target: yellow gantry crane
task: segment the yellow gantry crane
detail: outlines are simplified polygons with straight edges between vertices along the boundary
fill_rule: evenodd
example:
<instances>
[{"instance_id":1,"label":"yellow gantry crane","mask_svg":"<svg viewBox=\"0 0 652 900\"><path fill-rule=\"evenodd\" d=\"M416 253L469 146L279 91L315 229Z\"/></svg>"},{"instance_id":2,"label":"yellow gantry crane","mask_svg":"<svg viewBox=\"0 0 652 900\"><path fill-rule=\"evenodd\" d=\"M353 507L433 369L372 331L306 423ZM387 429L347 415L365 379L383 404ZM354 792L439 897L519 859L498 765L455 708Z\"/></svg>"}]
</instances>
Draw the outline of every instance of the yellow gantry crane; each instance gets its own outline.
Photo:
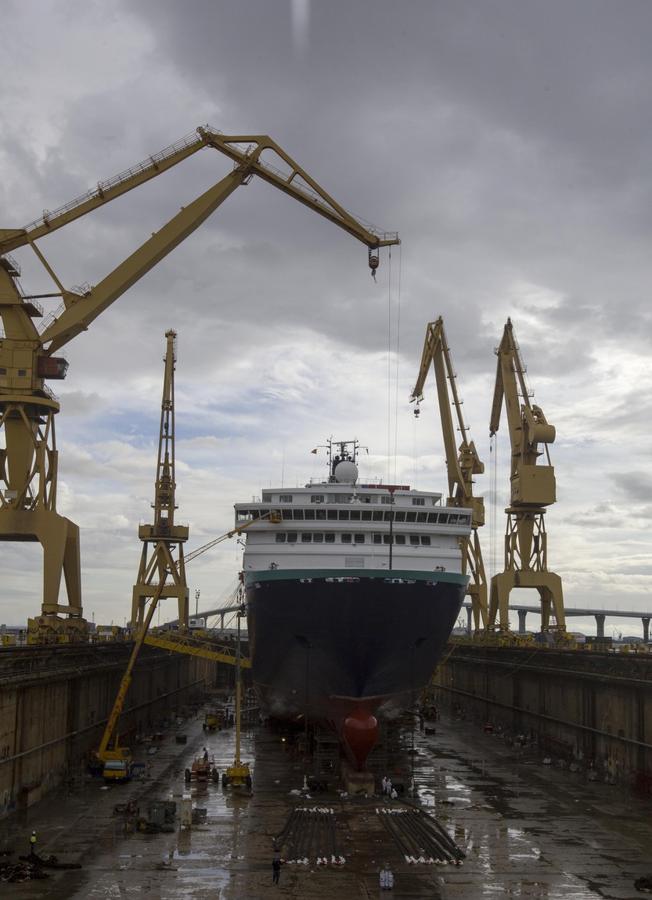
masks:
<instances>
[{"instance_id":1,"label":"yellow gantry crane","mask_svg":"<svg viewBox=\"0 0 652 900\"><path fill-rule=\"evenodd\" d=\"M479 458L474 442L469 439L456 384L456 377L444 328L443 318L439 317L435 322L431 322L427 326L419 373L411 397L411 402L416 402L415 415L419 415L419 405L423 398L423 388L432 364L435 375L447 468L449 496L447 502L451 506L469 509L471 513L472 534L470 540L465 540L463 548L463 572L471 575L467 591L471 600L475 631L487 626L487 583L478 532L478 528L484 524L485 519L483 498L473 496L473 476L484 473L484 465ZM451 408L455 410L457 429L461 435L461 441L458 448Z\"/></svg>"},{"instance_id":2,"label":"yellow gantry crane","mask_svg":"<svg viewBox=\"0 0 652 900\"><path fill-rule=\"evenodd\" d=\"M350 233L368 247L372 275L379 264L379 248L399 243L398 236L365 226L347 212L270 137L263 135L226 135L206 126L68 203L21 228L0 228L0 316L5 334L0 339L0 430L4 432L4 445L0 450L0 541L40 541L44 551L42 615L33 625L40 634L66 634L85 631L82 607L78 527L56 510L57 470L55 416L61 407L46 381L65 378L68 363L56 354L197 228L213 212L239 187L257 176ZM96 285L66 289L40 248L37 241L170 169L205 147L216 149L235 162L231 172L186 206ZM10 253L21 247L30 247L57 290L46 294L26 294L19 283L20 269ZM34 321L44 316L39 301L45 297L61 297L61 307L38 328ZM62 573L66 581L67 605L59 601Z\"/></svg>"},{"instance_id":3,"label":"yellow gantry crane","mask_svg":"<svg viewBox=\"0 0 652 900\"><path fill-rule=\"evenodd\" d=\"M549 424L540 407L531 403L525 377L525 369L511 323L508 318L497 353L497 370L490 425L491 437L498 431L503 401L505 406L511 447L510 505L505 511L507 515L504 557L504 571L493 576L491 580L489 615L489 629L495 629L497 616L499 631L509 631L508 597L514 588L535 588L540 594L542 615L542 631L549 631L551 610L555 614L557 632L565 633L565 618L561 577L547 569L547 538L544 521L545 509L556 501L555 471L551 464L548 446L555 441L555 427ZM536 464L544 451L548 465Z\"/></svg>"}]
</instances>

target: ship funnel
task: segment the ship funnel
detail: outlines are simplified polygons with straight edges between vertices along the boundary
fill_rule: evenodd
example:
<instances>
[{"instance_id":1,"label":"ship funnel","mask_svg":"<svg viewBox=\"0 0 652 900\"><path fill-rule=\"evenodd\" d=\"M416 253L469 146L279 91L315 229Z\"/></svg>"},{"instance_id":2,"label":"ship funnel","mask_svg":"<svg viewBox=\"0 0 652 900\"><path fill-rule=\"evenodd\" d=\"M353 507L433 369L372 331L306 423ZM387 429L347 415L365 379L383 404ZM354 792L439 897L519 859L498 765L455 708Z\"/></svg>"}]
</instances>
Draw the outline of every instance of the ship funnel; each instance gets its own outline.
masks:
<instances>
[{"instance_id":1,"label":"ship funnel","mask_svg":"<svg viewBox=\"0 0 652 900\"><path fill-rule=\"evenodd\" d=\"M355 484L358 477L358 468L356 464L349 460L342 460L335 467L333 473L335 481L339 483L348 483Z\"/></svg>"}]
</instances>

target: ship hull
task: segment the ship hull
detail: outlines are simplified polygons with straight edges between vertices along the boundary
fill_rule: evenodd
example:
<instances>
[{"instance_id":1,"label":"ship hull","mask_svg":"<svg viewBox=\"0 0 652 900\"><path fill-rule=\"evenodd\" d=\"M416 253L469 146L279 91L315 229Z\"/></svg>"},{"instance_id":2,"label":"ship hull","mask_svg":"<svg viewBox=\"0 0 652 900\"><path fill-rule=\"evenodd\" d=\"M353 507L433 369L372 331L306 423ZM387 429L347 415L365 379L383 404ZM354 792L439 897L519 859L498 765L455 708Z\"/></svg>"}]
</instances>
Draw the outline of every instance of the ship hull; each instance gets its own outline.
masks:
<instances>
[{"instance_id":1,"label":"ship hull","mask_svg":"<svg viewBox=\"0 0 652 900\"><path fill-rule=\"evenodd\" d=\"M341 570L319 572L248 572L246 587L249 637L253 679L268 714L280 718L298 718L306 714L313 719L327 719L339 726L355 708L380 717L395 714L429 681L459 613L468 577L452 573L381 572Z\"/></svg>"}]
</instances>

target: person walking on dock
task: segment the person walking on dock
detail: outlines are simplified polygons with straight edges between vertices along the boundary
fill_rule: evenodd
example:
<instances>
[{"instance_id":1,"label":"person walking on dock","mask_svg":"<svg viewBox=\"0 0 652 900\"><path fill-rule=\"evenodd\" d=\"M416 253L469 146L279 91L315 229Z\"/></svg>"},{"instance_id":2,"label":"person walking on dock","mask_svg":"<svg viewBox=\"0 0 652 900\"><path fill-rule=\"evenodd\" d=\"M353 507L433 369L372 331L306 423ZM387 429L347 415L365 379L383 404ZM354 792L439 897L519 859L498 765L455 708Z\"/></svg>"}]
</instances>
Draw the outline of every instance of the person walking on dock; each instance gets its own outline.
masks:
<instances>
[{"instance_id":1,"label":"person walking on dock","mask_svg":"<svg viewBox=\"0 0 652 900\"><path fill-rule=\"evenodd\" d=\"M382 791L382 796L386 795L387 791L387 780L388 780L386 776L383 776L381 783Z\"/></svg>"},{"instance_id":2,"label":"person walking on dock","mask_svg":"<svg viewBox=\"0 0 652 900\"><path fill-rule=\"evenodd\" d=\"M385 863L379 874L379 883L381 890L391 890L394 886L394 877L389 867L389 863Z\"/></svg>"},{"instance_id":3,"label":"person walking on dock","mask_svg":"<svg viewBox=\"0 0 652 900\"><path fill-rule=\"evenodd\" d=\"M29 841L30 841L30 853L29 855L33 857L35 854L35 850L37 839L36 831L32 830Z\"/></svg>"},{"instance_id":4,"label":"person walking on dock","mask_svg":"<svg viewBox=\"0 0 652 900\"><path fill-rule=\"evenodd\" d=\"M276 850L274 852L272 864L273 876L273 884L279 884L281 867L281 860L280 851Z\"/></svg>"}]
</instances>

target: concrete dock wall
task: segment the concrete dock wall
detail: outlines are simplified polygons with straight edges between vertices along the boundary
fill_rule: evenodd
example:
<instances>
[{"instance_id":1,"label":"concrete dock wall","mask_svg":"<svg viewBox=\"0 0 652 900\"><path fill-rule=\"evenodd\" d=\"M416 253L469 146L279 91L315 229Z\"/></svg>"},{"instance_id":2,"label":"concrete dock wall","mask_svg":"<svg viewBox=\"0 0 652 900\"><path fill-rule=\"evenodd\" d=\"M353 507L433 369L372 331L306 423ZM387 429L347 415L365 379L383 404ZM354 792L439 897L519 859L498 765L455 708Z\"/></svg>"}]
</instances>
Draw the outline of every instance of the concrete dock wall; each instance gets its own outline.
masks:
<instances>
[{"instance_id":1,"label":"concrete dock wall","mask_svg":"<svg viewBox=\"0 0 652 900\"><path fill-rule=\"evenodd\" d=\"M0 816L32 804L65 779L80 776L85 770L89 755L97 747L130 653L131 645L109 644L100 646L37 648L14 648L0 652ZM184 656L144 647L128 692L120 727L126 743L134 734L152 732L163 719L170 716L215 683L217 664L196 657Z\"/></svg>"},{"instance_id":2,"label":"concrete dock wall","mask_svg":"<svg viewBox=\"0 0 652 900\"><path fill-rule=\"evenodd\" d=\"M573 764L596 772L596 776L612 782L630 783L645 793L652 793L652 659L646 656L587 651L560 651L548 648L494 648L456 643L435 676L435 702L465 718L490 725L512 736L528 734L538 742L543 752L562 764Z\"/></svg>"}]
</instances>

